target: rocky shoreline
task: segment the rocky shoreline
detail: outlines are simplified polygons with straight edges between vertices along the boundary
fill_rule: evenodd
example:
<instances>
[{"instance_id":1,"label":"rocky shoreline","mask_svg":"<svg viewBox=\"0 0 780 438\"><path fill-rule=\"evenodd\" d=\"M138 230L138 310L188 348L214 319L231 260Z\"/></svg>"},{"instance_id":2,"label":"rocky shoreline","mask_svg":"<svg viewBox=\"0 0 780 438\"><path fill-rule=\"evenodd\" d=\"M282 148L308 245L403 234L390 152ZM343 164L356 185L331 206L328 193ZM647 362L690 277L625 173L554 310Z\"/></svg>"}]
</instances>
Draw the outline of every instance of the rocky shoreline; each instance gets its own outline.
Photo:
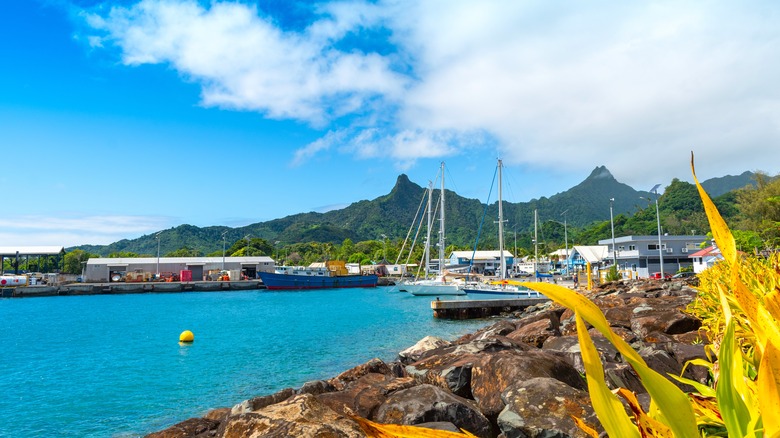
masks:
<instances>
[{"instance_id":1,"label":"rocky shoreline","mask_svg":"<svg viewBox=\"0 0 780 438\"><path fill-rule=\"evenodd\" d=\"M466 430L479 437L586 437L570 417L577 416L601 432L587 393L573 313L552 303L546 303L507 315L481 330L452 341L428 337L400 353L398 359L389 363L373 359L330 379L308 382L298 389L288 388L273 394L249 399L229 408L216 409L199 418L192 418L147 436L156 438L259 437L315 436L322 437L366 437L352 417L359 416L380 423L415 425L451 431ZM699 332L700 322L682 311L696 296L696 291L685 281L632 280L604 284L588 295L603 311L614 331L631 345L653 369L665 375L680 375L686 362L695 358L705 358L705 335ZM636 392L645 405L649 400L635 373L601 334L591 329L591 335L602 359L608 387L623 387ZM703 383L708 379L707 369L689 365L684 376Z\"/></svg>"}]
</instances>

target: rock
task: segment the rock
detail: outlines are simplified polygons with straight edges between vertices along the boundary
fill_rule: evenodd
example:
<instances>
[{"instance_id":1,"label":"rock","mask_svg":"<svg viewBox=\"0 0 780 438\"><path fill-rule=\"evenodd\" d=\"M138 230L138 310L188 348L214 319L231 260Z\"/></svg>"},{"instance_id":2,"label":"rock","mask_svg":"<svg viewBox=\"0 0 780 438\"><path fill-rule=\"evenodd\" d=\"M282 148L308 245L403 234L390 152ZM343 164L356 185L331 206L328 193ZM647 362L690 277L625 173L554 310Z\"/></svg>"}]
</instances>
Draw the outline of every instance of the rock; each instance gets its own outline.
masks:
<instances>
[{"instance_id":1,"label":"rock","mask_svg":"<svg viewBox=\"0 0 780 438\"><path fill-rule=\"evenodd\" d=\"M374 373L369 373L348 385L344 390L317 395L317 398L324 404L338 413L347 417L351 415L357 415L364 418L373 419L376 408L386 400L388 394L414 386L416 383L413 378L402 378L398 379L380 374Z\"/></svg>"},{"instance_id":2,"label":"rock","mask_svg":"<svg viewBox=\"0 0 780 438\"><path fill-rule=\"evenodd\" d=\"M503 319L491 325L483 328L473 333L464 335L454 342L457 344L463 344L496 336L504 336L517 328L511 320Z\"/></svg>"},{"instance_id":3,"label":"rock","mask_svg":"<svg viewBox=\"0 0 780 438\"><path fill-rule=\"evenodd\" d=\"M431 350L450 345L450 342L440 338L432 336L426 336L414 345L400 352L399 355L400 360L403 364L407 364L415 362L421 358L423 354Z\"/></svg>"},{"instance_id":4,"label":"rock","mask_svg":"<svg viewBox=\"0 0 780 438\"><path fill-rule=\"evenodd\" d=\"M546 339L555 334L552 323L549 319L542 319L523 326L516 330L506 335L508 338L541 348Z\"/></svg>"},{"instance_id":5,"label":"rock","mask_svg":"<svg viewBox=\"0 0 780 438\"><path fill-rule=\"evenodd\" d=\"M252 398L236 405L231 410L230 415L236 415L254 411L258 409L261 409L267 406L278 403L291 397L295 394L294 390L291 388L286 388L274 394L266 396Z\"/></svg>"},{"instance_id":6,"label":"rock","mask_svg":"<svg viewBox=\"0 0 780 438\"><path fill-rule=\"evenodd\" d=\"M507 387L516 382L538 377L548 377L556 379L577 389L585 389L585 383L583 379L574 367L561 358L546 352L537 350L532 350L523 352L503 351L488 354L484 354L473 364L471 376L471 392L481 411L488 417L494 417L505 407L501 399L501 394Z\"/></svg>"},{"instance_id":7,"label":"rock","mask_svg":"<svg viewBox=\"0 0 780 438\"><path fill-rule=\"evenodd\" d=\"M572 416L583 419L585 423L600 431L600 424L591 406L589 396L586 391L573 388L558 380L551 378L535 378L525 381L520 381L508 387L501 396L506 406L498 416L497 422L503 436L507 438L534 437L589 437L581 431L572 420Z\"/></svg>"},{"instance_id":8,"label":"rock","mask_svg":"<svg viewBox=\"0 0 780 438\"><path fill-rule=\"evenodd\" d=\"M532 349L531 346L500 336L493 336L463 344L444 347L427 352L422 359L406 367L406 372L422 383L432 384L448 390L457 395L467 398L471 398L471 367L480 354L506 350L517 351L524 351Z\"/></svg>"},{"instance_id":9,"label":"rock","mask_svg":"<svg viewBox=\"0 0 780 438\"><path fill-rule=\"evenodd\" d=\"M387 364L378 358L374 358L367 362L344 372L334 378L328 380L327 382L339 391L345 388L348 383L352 382L369 373L377 373L385 375L393 375Z\"/></svg>"},{"instance_id":10,"label":"rock","mask_svg":"<svg viewBox=\"0 0 780 438\"><path fill-rule=\"evenodd\" d=\"M647 392L641 382L641 381L630 365L626 363L608 363L604 365L605 380L609 389L625 388L637 394L642 394Z\"/></svg>"},{"instance_id":11,"label":"rock","mask_svg":"<svg viewBox=\"0 0 780 438\"><path fill-rule=\"evenodd\" d=\"M690 365L686 367L687 362L696 359L708 360L705 351L704 344L695 344L695 345L675 343L667 346L666 350L674 357L678 364L685 368L685 372L683 376L703 384L706 384L710 380L709 371L706 367L698 365Z\"/></svg>"},{"instance_id":12,"label":"rock","mask_svg":"<svg viewBox=\"0 0 780 438\"><path fill-rule=\"evenodd\" d=\"M581 352L578 337L574 335L550 338L546 341L542 348L546 352L554 352L559 354L580 373L585 374L584 365L582 361ZM610 362L617 363L622 362L622 358L620 354L611 343L603 336L599 332L591 333L591 338L604 364Z\"/></svg>"},{"instance_id":13,"label":"rock","mask_svg":"<svg viewBox=\"0 0 780 438\"><path fill-rule=\"evenodd\" d=\"M326 406L311 394L301 394L284 401L253 412L228 417L223 427L220 427L221 437L225 438L294 437L304 437L361 438L366 436L355 422L338 414Z\"/></svg>"},{"instance_id":14,"label":"rock","mask_svg":"<svg viewBox=\"0 0 780 438\"><path fill-rule=\"evenodd\" d=\"M387 400L377 409L376 422L409 425L418 425L431 422L449 422L480 437L491 437L491 426L489 420L483 415L472 401L457 396L432 385L424 384L410 388L398 391L389 396Z\"/></svg>"},{"instance_id":15,"label":"rock","mask_svg":"<svg viewBox=\"0 0 780 438\"><path fill-rule=\"evenodd\" d=\"M201 436L206 437L208 433L217 429L221 422L204 418L192 418L176 424L164 430L146 435L146 438L191 438Z\"/></svg>"},{"instance_id":16,"label":"rock","mask_svg":"<svg viewBox=\"0 0 780 438\"><path fill-rule=\"evenodd\" d=\"M305 393L315 395L332 392L335 391L335 387L326 381L322 380L317 380L304 383L300 389L295 393L299 394L303 394Z\"/></svg>"},{"instance_id":17,"label":"rock","mask_svg":"<svg viewBox=\"0 0 780 438\"><path fill-rule=\"evenodd\" d=\"M218 408L210 411L205 414L203 418L220 422L224 421L225 418L231 414L231 408Z\"/></svg>"}]
</instances>

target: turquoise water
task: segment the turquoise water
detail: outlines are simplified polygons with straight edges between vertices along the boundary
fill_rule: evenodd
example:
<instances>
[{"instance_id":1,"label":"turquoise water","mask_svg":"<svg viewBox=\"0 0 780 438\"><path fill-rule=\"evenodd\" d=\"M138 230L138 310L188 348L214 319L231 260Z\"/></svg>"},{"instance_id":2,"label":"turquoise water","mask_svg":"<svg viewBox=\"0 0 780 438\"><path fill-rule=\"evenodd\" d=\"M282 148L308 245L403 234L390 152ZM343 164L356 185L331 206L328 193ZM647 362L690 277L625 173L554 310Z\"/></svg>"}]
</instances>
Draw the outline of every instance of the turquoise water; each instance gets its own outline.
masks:
<instances>
[{"instance_id":1,"label":"turquoise water","mask_svg":"<svg viewBox=\"0 0 780 438\"><path fill-rule=\"evenodd\" d=\"M378 288L290 292L253 291L200 293L79 296L0 300L0 436L131 437L157 430L218 407L226 407L255 396L269 394L286 387L297 387L310 380L328 378L376 356L390 362L399 352L429 333L449 340L488 324L484 321L447 321L433 319L429 297L418 297ZM178 344L179 333L190 329L195 335L195 343L184 347Z\"/></svg>"}]
</instances>

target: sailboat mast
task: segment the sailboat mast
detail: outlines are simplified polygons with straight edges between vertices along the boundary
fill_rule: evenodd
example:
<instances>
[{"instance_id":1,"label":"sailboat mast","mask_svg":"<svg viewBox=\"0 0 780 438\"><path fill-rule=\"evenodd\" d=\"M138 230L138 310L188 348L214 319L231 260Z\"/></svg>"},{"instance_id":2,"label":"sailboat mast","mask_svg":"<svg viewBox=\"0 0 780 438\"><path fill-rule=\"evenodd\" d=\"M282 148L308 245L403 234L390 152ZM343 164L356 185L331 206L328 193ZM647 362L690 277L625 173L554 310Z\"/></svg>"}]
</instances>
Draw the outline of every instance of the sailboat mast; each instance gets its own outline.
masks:
<instances>
[{"instance_id":1,"label":"sailboat mast","mask_svg":"<svg viewBox=\"0 0 780 438\"><path fill-rule=\"evenodd\" d=\"M534 261L534 274L538 281L538 231L537 227L538 219L538 212L535 208L534 213L534 246L535 250Z\"/></svg>"},{"instance_id":2,"label":"sailboat mast","mask_svg":"<svg viewBox=\"0 0 780 438\"><path fill-rule=\"evenodd\" d=\"M428 193L427 212L427 235L425 245L425 278L428 278L429 275L430 261L431 229L432 225L432 205L433 183L432 181L429 181Z\"/></svg>"},{"instance_id":3,"label":"sailboat mast","mask_svg":"<svg viewBox=\"0 0 780 438\"><path fill-rule=\"evenodd\" d=\"M442 275L444 271L445 243L445 195L444 191L445 183L445 163L441 161L441 183L440 224L439 247L439 271Z\"/></svg>"},{"instance_id":4,"label":"sailboat mast","mask_svg":"<svg viewBox=\"0 0 780 438\"><path fill-rule=\"evenodd\" d=\"M502 162L499 158L498 163L498 221L500 265L500 279L502 280L506 278L506 261L504 255L504 234L502 192Z\"/></svg>"}]
</instances>

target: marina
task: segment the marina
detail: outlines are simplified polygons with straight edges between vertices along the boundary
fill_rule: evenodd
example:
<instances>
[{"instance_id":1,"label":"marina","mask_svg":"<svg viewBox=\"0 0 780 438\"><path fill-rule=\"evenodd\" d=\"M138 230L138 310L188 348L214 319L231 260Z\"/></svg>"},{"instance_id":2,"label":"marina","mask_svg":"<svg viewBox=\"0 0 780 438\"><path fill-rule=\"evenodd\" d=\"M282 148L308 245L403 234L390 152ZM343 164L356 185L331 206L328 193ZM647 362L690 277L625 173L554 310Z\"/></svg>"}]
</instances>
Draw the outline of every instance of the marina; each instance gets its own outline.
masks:
<instances>
[{"instance_id":1,"label":"marina","mask_svg":"<svg viewBox=\"0 0 780 438\"><path fill-rule=\"evenodd\" d=\"M0 300L0 318L9 329L0 339L4 370L0 377L0 436L134 437L162 429L187 418L200 415L213 408L228 407L252 397L269 394L288 387L299 387L308 381L333 377L345 370L376 357L392 362L400 352L429 334L451 340L489 324L487 320L456 321L432 318L429 298L389 292L387 287L296 291L229 291L175 294L165 293L41 297L33 300L15 299ZM195 335L193 344L179 345L179 334L188 329Z\"/></svg>"}]
</instances>

